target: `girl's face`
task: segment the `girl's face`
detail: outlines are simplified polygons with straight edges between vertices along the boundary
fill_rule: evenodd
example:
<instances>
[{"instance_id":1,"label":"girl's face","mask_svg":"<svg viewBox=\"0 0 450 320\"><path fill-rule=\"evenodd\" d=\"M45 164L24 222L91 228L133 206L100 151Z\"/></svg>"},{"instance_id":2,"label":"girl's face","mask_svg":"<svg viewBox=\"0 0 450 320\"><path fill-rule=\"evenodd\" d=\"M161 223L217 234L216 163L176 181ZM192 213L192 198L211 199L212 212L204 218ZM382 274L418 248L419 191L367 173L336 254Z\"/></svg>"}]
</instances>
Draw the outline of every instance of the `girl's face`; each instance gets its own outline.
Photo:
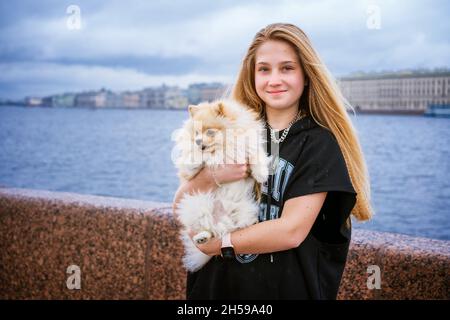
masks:
<instances>
[{"instance_id":1,"label":"girl's face","mask_svg":"<svg viewBox=\"0 0 450 320\"><path fill-rule=\"evenodd\" d=\"M302 69L298 58L294 50L288 43L281 41L269 40L260 45L256 51L255 68L255 85L258 96L265 102L266 108L281 109L297 108L299 101L304 89L304 73Z\"/></svg>"}]
</instances>

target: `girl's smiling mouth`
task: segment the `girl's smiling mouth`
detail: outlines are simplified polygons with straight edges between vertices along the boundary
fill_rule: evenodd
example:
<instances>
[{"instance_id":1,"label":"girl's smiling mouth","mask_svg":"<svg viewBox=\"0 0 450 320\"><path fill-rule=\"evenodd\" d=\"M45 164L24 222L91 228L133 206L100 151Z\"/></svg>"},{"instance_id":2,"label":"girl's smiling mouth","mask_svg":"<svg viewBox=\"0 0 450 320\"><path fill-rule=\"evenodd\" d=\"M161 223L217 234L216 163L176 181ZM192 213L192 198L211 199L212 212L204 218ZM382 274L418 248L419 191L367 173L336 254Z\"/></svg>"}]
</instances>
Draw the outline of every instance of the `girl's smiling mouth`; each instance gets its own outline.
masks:
<instances>
[{"instance_id":1,"label":"girl's smiling mouth","mask_svg":"<svg viewBox=\"0 0 450 320\"><path fill-rule=\"evenodd\" d=\"M288 90L276 90L272 91L268 91L266 92L272 95L278 95L283 93L287 91Z\"/></svg>"}]
</instances>

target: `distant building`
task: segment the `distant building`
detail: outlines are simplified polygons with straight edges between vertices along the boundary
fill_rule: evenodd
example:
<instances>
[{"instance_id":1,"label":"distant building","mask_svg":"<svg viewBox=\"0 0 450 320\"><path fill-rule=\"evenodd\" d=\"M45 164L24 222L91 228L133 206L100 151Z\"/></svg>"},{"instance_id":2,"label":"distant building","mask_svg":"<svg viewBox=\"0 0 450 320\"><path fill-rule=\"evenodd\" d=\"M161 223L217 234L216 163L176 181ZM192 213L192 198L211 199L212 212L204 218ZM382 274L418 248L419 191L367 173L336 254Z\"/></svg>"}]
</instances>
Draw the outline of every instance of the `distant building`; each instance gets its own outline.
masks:
<instances>
[{"instance_id":1,"label":"distant building","mask_svg":"<svg viewBox=\"0 0 450 320\"><path fill-rule=\"evenodd\" d=\"M96 91L90 91L78 93L67 93L48 96L43 98L35 97L28 97L24 100L25 105L32 106L65 107L113 108L141 108L164 109L186 109L189 104L195 104L205 101L211 101L222 97L226 89L225 85L217 83L201 83L190 85L188 89L182 89L176 86L170 86L164 85L157 87L152 87L137 91L126 91L119 93L104 89Z\"/></svg>"},{"instance_id":2,"label":"distant building","mask_svg":"<svg viewBox=\"0 0 450 320\"><path fill-rule=\"evenodd\" d=\"M225 92L227 88L226 86L217 82L212 83L201 83L193 84L189 85L187 92L189 104L197 104L206 101L210 102L214 100L222 98L222 97Z\"/></svg>"},{"instance_id":3,"label":"distant building","mask_svg":"<svg viewBox=\"0 0 450 320\"><path fill-rule=\"evenodd\" d=\"M165 104L166 108L171 109L186 109L189 103L187 97L185 96L183 91L178 88L171 88L173 89L167 91L166 93L165 100Z\"/></svg>"},{"instance_id":4,"label":"distant building","mask_svg":"<svg viewBox=\"0 0 450 320\"><path fill-rule=\"evenodd\" d=\"M105 103L102 100L95 91L91 91L89 92L85 92L77 94L75 98L75 106L78 107L96 107Z\"/></svg>"},{"instance_id":5,"label":"distant building","mask_svg":"<svg viewBox=\"0 0 450 320\"><path fill-rule=\"evenodd\" d=\"M43 106L54 107L73 107L75 104L75 98L76 94L70 93L66 93L62 94L45 97L42 100L42 104Z\"/></svg>"},{"instance_id":6,"label":"distant building","mask_svg":"<svg viewBox=\"0 0 450 320\"><path fill-rule=\"evenodd\" d=\"M126 108L137 108L141 107L141 96L139 92L124 92L121 94L122 102L122 106Z\"/></svg>"},{"instance_id":7,"label":"distant building","mask_svg":"<svg viewBox=\"0 0 450 320\"><path fill-rule=\"evenodd\" d=\"M141 98L141 106L146 108L161 109L180 109L187 108L188 102L183 92L180 88L176 87L170 87L165 85L159 86L161 87L147 88L140 92Z\"/></svg>"},{"instance_id":8,"label":"distant building","mask_svg":"<svg viewBox=\"0 0 450 320\"><path fill-rule=\"evenodd\" d=\"M38 97L26 97L25 100L25 105L28 106L32 106L30 107L36 106L40 106L42 105L43 99Z\"/></svg>"},{"instance_id":9,"label":"distant building","mask_svg":"<svg viewBox=\"0 0 450 320\"><path fill-rule=\"evenodd\" d=\"M103 108L120 107L122 103L120 96L110 90L102 89L99 91L92 91L81 93L76 95L75 100L75 107L84 107Z\"/></svg>"},{"instance_id":10,"label":"distant building","mask_svg":"<svg viewBox=\"0 0 450 320\"><path fill-rule=\"evenodd\" d=\"M75 103L75 98L76 94L72 93L65 93L63 94L54 96L53 101L53 106L58 107L74 107Z\"/></svg>"},{"instance_id":11,"label":"distant building","mask_svg":"<svg viewBox=\"0 0 450 320\"><path fill-rule=\"evenodd\" d=\"M450 71L424 72L416 71L414 72L404 72L377 74L364 74L339 78L339 84L344 96L356 110L368 112L375 112L422 113L427 109L428 105L444 105L450 103Z\"/></svg>"}]
</instances>

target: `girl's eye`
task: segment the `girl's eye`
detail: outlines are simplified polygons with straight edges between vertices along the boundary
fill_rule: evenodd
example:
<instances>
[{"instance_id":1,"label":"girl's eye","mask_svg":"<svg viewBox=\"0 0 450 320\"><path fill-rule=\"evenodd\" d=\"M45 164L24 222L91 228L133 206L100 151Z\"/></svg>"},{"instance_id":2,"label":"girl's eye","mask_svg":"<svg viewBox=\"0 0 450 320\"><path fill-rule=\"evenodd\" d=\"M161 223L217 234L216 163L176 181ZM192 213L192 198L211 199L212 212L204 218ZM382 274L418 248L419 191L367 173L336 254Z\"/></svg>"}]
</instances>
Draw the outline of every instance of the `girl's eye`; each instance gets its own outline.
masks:
<instances>
[{"instance_id":1,"label":"girl's eye","mask_svg":"<svg viewBox=\"0 0 450 320\"><path fill-rule=\"evenodd\" d=\"M289 66L285 66L284 68L283 66L283 69L288 70L293 70L293 67Z\"/></svg>"},{"instance_id":2,"label":"girl's eye","mask_svg":"<svg viewBox=\"0 0 450 320\"><path fill-rule=\"evenodd\" d=\"M212 137L210 136L214 136L215 132L213 130L209 129L206 131L206 135Z\"/></svg>"},{"instance_id":3,"label":"girl's eye","mask_svg":"<svg viewBox=\"0 0 450 320\"><path fill-rule=\"evenodd\" d=\"M259 67L258 71L264 71L262 72L268 71L268 69L264 67L260 68Z\"/></svg>"}]
</instances>

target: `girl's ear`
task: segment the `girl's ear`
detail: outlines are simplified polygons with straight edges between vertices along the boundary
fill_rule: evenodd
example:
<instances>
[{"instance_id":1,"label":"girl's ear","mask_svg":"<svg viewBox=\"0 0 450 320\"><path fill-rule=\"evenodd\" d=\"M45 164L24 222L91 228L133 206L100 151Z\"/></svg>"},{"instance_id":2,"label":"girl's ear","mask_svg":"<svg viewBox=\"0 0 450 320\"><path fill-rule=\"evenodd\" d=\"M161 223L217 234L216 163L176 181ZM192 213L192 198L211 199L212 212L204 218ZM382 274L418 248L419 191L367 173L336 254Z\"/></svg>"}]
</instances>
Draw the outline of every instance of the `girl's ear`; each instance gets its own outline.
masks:
<instances>
[{"instance_id":1,"label":"girl's ear","mask_svg":"<svg viewBox=\"0 0 450 320\"><path fill-rule=\"evenodd\" d=\"M199 108L197 105L189 105L188 108L189 113L191 117L192 118L195 114Z\"/></svg>"}]
</instances>

